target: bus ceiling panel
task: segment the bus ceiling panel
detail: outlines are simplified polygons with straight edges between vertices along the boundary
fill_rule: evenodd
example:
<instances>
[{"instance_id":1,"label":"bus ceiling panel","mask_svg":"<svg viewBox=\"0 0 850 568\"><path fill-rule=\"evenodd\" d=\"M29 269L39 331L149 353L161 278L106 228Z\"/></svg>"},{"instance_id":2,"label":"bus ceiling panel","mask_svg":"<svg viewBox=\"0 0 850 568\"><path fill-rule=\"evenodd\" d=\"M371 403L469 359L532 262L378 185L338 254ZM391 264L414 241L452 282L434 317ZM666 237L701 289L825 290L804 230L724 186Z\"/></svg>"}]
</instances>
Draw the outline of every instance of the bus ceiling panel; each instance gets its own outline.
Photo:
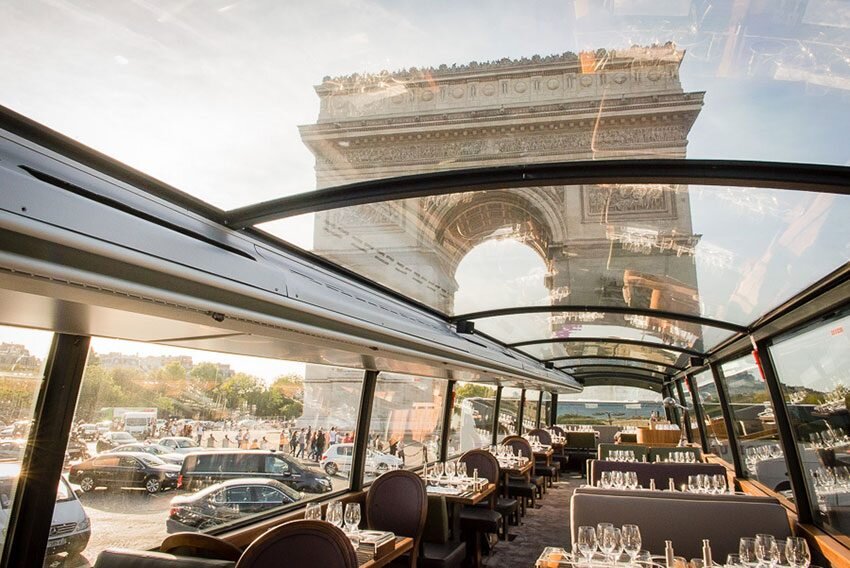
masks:
<instances>
[{"instance_id":1,"label":"bus ceiling panel","mask_svg":"<svg viewBox=\"0 0 850 568\"><path fill-rule=\"evenodd\" d=\"M600 160L516 165L455 170L359 182L308 192L247 206L226 212L226 222L230 227L239 228L303 214L401 199L436 196L466 191L497 190L549 185L614 184L694 184L749 188L787 189L823 193L850 194L850 175L845 168L812 164L710 160L690 160L649 158L640 160Z\"/></svg>"},{"instance_id":2,"label":"bus ceiling panel","mask_svg":"<svg viewBox=\"0 0 850 568\"><path fill-rule=\"evenodd\" d=\"M554 362L576 357L577 358L599 357L606 358L625 358L678 368L685 368L688 362L688 356L683 354L661 349L618 343L609 343L588 342L584 343L550 343L534 345L518 348L522 351L545 361Z\"/></svg>"},{"instance_id":3,"label":"bus ceiling panel","mask_svg":"<svg viewBox=\"0 0 850 568\"><path fill-rule=\"evenodd\" d=\"M598 371L599 372L576 374L575 377L578 382L584 382L589 378L607 377L622 378L626 378L645 381L651 383L665 384L670 381L663 378L636 373L630 373L619 371L610 372Z\"/></svg>"},{"instance_id":4,"label":"bus ceiling panel","mask_svg":"<svg viewBox=\"0 0 850 568\"><path fill-rule=\"evenodd\" d=\"M395 331L391 327L301 303L269 298L246 284L201 277L185 267L179 278L155 273L153 269L166 263L153 263L147 270L153 274L139 274L146 259L122 259L130 263L126 265L68 247L75 244L85 249L88 240L61 231L49 244L43 241L34 246L31 237L6 231L7 238L0 239L5 250L0 250L0 268L7 276L15 274L16 282L8 285L13 290L25 290L52 298L74 301L80 304L111 307L118 302L119 308L138 313L148 313L152 306L172 311L172 319L202 320L213 326L221 322L223 329L263 336L270 335L303 344L355 353L358 357L380 355L449 368L517 377L530 380L538 379L575 388L575 384L567 375L547 369L533 359L481 338L474 345L455 333L446 322L441 322L445 334L438 340L425 340L412 334ZM374 302L389 301L374 293ZM15 246L22 246L21 254L14 254ZM172 338L175 334L169 333L159 338ZM38 258L40 250L47 253Z\"/></svg>"},{"instance_id":5,"label":"bus ceiling panel","mask_svg":"<svg viewBox=\"0 0 850 568\"><path fill-rule=\"evenodd\" d=\"M615 363L600 363L596 364L586 364L577 366L572 364L556 366L556 368L564 371L577 378L586 374L602 372L627 372L637 374L645 375L649 377L663 380L673 378L671 374L628 365L619 365Z\"/></svg>"},{"instance_id":6,"label":"bus ceiling panel","mask_svg":"<svg viewBox=\"0 0 850 568\"><path fill-rule=\"evenodd\" d=\"M624 377L615 377L610 376L606 377L589 377L585 379L583 385L585 388L599 386L611 386L632 387L645 389L660 393L663 387L661 383L648 382L644 380Z\"/></svg>"},{"instance_id":7,"label":"bus ceiling panel","mask_svg":"<svg viewBox=\"0 0 850 568\"><path fill-rule=\"evenodd\" d=\"M642 347L660 352L669 352L701 357L705 354L700 351L665 344L642 340L612 337L556 337L523 341L509 344L510 347L522 348L533 346L556 344L605 344L631 346Z\"/></svg>"}]
</instances>

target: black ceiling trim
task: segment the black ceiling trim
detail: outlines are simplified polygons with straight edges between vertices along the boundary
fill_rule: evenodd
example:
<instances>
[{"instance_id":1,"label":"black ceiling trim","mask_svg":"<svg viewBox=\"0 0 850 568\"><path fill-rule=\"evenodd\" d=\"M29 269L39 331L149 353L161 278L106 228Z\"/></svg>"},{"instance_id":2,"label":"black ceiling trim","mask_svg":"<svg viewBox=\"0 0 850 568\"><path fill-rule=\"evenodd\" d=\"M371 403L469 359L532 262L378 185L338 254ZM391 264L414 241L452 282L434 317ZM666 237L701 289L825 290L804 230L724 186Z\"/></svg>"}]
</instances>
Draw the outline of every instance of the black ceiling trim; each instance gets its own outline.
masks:
<instances>
[{"instance_id":1,"label":"black ceiling trim","mask_svg":"<svg viewBox=\"0 0 850 568\"><path fill-rule=\"evenodd\" d=\"M749 161L669 159L620 159L530 164L462 169L359 182L297 194L231 210L225 213L225 223L233 228L242 228L259 223L320 211L386 201L470 191L553 185L573 185L603 183L659 183L720 185L738 187L758 187L850 195L850 171L846 167L811 164L796 164Z\"/></svg>"},{"instance_id":2,"label":"black ceiling trim","mask_svg":"<svg viewBox=\"0 0 850 568\"><path fill-rule=\"evenodd\" d=\"M463 320L473 320L514 315L545 313L595 312L616 314L645 316L680 321L724 329L741 333L747 333L748 327L720 320L716 320L699 316L655 309L624 306L555 305L551 306L533 306L501 308L455 315L450 318L452 322Z\"/></svg>"},{"instance_id":3,"label":"black ceiling trim","mask_svg":"<svg viewBox=\"0 0 850 568\"><path fill-rule=\"evenodd\" d=\"M664 366L672 370L679 371L685 370L685 368L676 366L667 362L633 357L620 356L592 355L588 355L580 356L564 356L543 360L545 362L552 362L574 360L580 359L601 360L628 361L650 365Z\"/></svg>"},{"instance_id":4,"label":"black ceiling trim","mask_svg":"<svg viewBox=\"0 0 850 568\"><path fill-rule=\"evenodd\" d=\"M704 353L690 349L659 343L630 339L611 338L601 337L570 337L568 338L555 338L541 339L510 343L508 346L516 348L526 346L551 343L595 343L618 344L640 346L661 350L682 353L701 357L706 355Z\"/></svg>"},{"instance_id":5,"label":"black ceiling trim","mask_svg":"<svg viewBox=\"0 0 850 568\"><path fill-rule=\"evenodd\" d=\"M570 365L555 367L560 370L574 369L569 373L573 376L578 376L590 373L599 372L600 368L620 369L633 371L643 374L651 375L669 379L673 378L675 374L661 372L643 368L625 365L598 363L592 364Z\"/></svg>"},{"instance_id":6,"label":"black ceiling trim","mask_svg":"<svg viewBox=\"0 0 850 568\"><path fill-rule=\"evenodd\" d=\"M576 377L576 379L585 380L589 378L608 377L615 379L618 378L628 378L636 380L640 380L657 384L666 384L668 381L658 378L650 377L638 374L624 373L620 373L616 372L612 373L604 372L594 373L584 374Z\"/></svg>"}]
</instances>

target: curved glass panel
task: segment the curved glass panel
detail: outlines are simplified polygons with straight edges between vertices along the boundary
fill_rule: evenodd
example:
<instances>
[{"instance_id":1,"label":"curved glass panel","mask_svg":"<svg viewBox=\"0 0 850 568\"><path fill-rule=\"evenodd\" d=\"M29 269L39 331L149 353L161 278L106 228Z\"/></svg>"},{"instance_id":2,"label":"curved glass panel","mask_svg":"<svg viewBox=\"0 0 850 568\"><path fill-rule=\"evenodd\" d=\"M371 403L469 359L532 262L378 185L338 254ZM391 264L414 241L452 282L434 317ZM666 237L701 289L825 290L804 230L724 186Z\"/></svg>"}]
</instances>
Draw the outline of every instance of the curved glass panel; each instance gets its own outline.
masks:
<instances>
[{"instance_id":1,"label":"curved glass panel","mask_svg":"<svg viewBox=\"0 0 850 568\"><path fill-rule=\"evenodd\" d=\"M643 358L653 361L667 360L671 365L675 364L681 357L687 357L679 353L660 348L624 344L596 342L591 341L583 342L534 344L517 348L538 359L547 359L570 356L620 356L634 358Z\"/></svg>"},{"instance_id":2,"label":"curved glass panel","mask_svg":"<svg viewBox=\"0 0 850 568\"><path fill-rule=\"evenodd\" d=\"M496 388L491 386L458 381L454 386L452 393L453 401L448 444L448 457L458 456L469 450L491 445L494 420Z\"/></svg>"},{"instance_id":3,"label":"curved glass panel","mask_svg":"<svg viewBox=\"0 0 850 568\"><path fill-rule=\"evenodd\" d=\"M715 344L729 336L732 332L724 329L687 323L675 320L638 315L627 315L598 312L554 312L519 314L474 319L476 329L508 343L544 338L546 329L551 337L614 337L652 341L685 348L700 349L704 343Z\"/></svg>"},{"instance_id":4,"label":"curved glass panel","mask_svg":"<svg viewBox=\"0 0 850 568\"><path fill-rule=\"evenodd\" d=\"M394 201L336 209L315 214L313 252L447 314L516 307L558 305L610 306L666 311L746 325L849 261L850 196L769 189L647 184L600 185L531 187L520 189L479 191ZM478 328L502 340L581 334L607 323L622 337L638 337L701 350L715 346L733 332L685 322L647 316L568 312L518 315L476 320ZM287 239L287 221L280 221L274 231ZM534 253L523 256L512 253L517 247ZM458 281L464 282L464 297L458 298ZM291 226L295 233L303 231L301 220Z\"/></svg>"},{"instance_id":5,"label":"curved glass panel","mask_svg":"<svg viewBox=\"0 0 850 568\"><path fill-rule=\"evenodd\" d=\"M523 410L523 421L521 434L524 435L529 431L537 427L537 415L539 407L540 391L536 390L528 389L525 392L525 400Z\"/></svg>"},{"instance_id":6,"label":"curved glass panel","mask_svg":"<svg viewBox=\"0 0 850 568\"><path fill-rule=\"evenodd\" d=\"M558 424L567 425L592 425L599 434L599 443L612 443L616 433L624 427L647 426L653 412L660 416L664 415L660 393L645 389L619 386L590 386L580 393L559 395L557 407Z\"/></svg>"},{"instance_id":7,"label":"curved glass panel","mask_svg":"<svg viewBox=\"0 0 850 568\"><path fill-rule=\"evenodd\" d=\"M556 367L570 372L571 370L580 368L587 369L610 366L624 367L623 371L628 371L629 367L638 370L644 370L653 371L657 373L667 373L671 372L671 368L665 366L613 358L576 358L567 360L555 362Z\"/></svg>"},{"instance_id":8,"label":"curved glass panel","mask_svg":"<svg viewBox=\"0 0 850 568\"><path fill-rule=\"evenodd\" d=\"M453 3L431 6L375 0L325 3L215 0L211 2L110 4L26 2L6 3L0 10L0 47L7 55L0 64L2 76L16 78L0 85L0 103L223 208L356 180L477 165L648 156L753 159L846 164L843 138L850 125L845 98L850 85L848 6L833 1L737 3L733 0L649 2L500 3L496 9Z\"/></svg>"},{"instance_id":9,"label":"curved glass panel","mask_svg":"<svg viewBox=\"0 0 850 568\"><path fill-rule=\"evenodd\" d=\"M517 434L517 425L519 417L519 406L523 389L511 387L504 387L502 391L501 400L498 410L499 414L498 423L497 441L499 442L507 436Z\"/></svg>"},{"instance_id":10,"label":"curved glass panel","mask_svg":"<svg viewBox=\"0 0 850 568\"><path fill-rule=\"evenodd\" d=\"M646 377L647 380L654 381L661 381L669 378L669 375L662 375L646 371L648 370L633 367L605 366L590 365L592 366L587 366L567 368L560 368L577 379L587 376L593 376L606 374L615 376L620 375L632 377Z\"/></svg>"}]
</instances>

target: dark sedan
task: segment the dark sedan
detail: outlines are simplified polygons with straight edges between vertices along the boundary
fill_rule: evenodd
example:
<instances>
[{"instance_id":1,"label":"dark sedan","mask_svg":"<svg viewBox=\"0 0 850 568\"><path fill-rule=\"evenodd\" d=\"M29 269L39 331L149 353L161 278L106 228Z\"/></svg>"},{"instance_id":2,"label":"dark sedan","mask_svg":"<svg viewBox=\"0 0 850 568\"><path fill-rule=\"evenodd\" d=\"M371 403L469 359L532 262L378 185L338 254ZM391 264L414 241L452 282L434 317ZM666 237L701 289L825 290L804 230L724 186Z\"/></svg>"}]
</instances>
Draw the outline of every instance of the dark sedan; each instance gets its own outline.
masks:
<instances>
[{"instance_id":1,"label":"dark sedan","mask_svg":"<svg viewBox=\"0 0 850 568\"><path fill-rule=\"evenodd\" d=\"M105 454L71 466L68 479L73 483L79 484L82 491L89 492L98 487L143 488L152 495L166 489L175 487L180 469L179 466L167 464L156 456L145 453L129 453Z\"/></svg>"},{"instance_id":2,"label":"dark sedan","mask_svg":"<svg viewBox=\"0 0 850 568\"><path fill-rule=\"evenodd\" d=\"M96 445L96 449L98 453L104 452L115 448L122 445L139 442L130 434L123 431L117 432L106 432L99 438Z\"/></svg>"},{"instance_id":3,"label":"dark sedan","mask_svg":"<svg viewBox=\"0 0 850 568\"><path fill-rule=\"evenodd\" d=\"M172 498L169 516L166 523L168 532L177 532L189 530L201 530L296 502L302 498L302 494L277 481L263 478L244 478L231 480L216 484L190 495L179 496Z\"/></svg>"}]
</instances>

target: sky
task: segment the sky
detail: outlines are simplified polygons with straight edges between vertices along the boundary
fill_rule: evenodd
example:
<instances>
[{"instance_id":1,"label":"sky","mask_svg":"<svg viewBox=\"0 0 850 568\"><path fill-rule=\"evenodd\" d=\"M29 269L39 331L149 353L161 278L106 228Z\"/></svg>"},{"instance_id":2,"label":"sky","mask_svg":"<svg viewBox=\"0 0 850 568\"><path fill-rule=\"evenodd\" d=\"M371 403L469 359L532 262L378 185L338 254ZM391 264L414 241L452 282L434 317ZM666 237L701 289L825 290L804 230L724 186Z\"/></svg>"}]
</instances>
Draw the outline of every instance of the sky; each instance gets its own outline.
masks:
<instances>
[{"instance_id":1,"label":"sky","mask_svg":"<svg viewBox=\"0 0 850 568\"><path fill-rule=\"evenodd\" d=\"M713 3L713 13L684 17L694 5L687 0L622 0L605 4L620 15L607 13L588 0L492 1L483 10L479 2L330 0L295 3L270 0L140 0L96 3L80 0L13 0L0 6L0 103L170 184L225 209L314 189L314 159L299 137L298 126L316 122L319 102L313 89L324 77L405 68L628 46L677 39L686 52L680 75L685 91L706 91L705 104L689 136L689 158L782 160L846 165L849 150L845 140L850 124L844 80L850 76L846 20L838 17L820 32L825 51L800 53L801 41L774 46L739 38L735 62L746 66L720 72L715 60L723 49L723 1ZM842 220L850 209L846 198L823 202L810 195L724 193L722 188L691 188L691 215L703 251L734 251L735 269L721 269L698 258L698 279L711 315L749 323L762 306L772 306L850 258L850 229ZM499 240L471 253L459 269L457 306L476 306L483 288L505 298L504 304L533 303L542 293L543 263L522 246ZM313 239L311 214L275 224L293 243L309 248ZM790 31L749 20L742 33L782 37ZM266 379L277 372L273 362L244 362L245 368ZM809 21L815 21L825 2L812 0ZM505 284L497 289L489 285L497 275ZM810 77L805 81L776 78ZM484 268L498 265L496 274Z\"/></svg>"}]
</instances>

